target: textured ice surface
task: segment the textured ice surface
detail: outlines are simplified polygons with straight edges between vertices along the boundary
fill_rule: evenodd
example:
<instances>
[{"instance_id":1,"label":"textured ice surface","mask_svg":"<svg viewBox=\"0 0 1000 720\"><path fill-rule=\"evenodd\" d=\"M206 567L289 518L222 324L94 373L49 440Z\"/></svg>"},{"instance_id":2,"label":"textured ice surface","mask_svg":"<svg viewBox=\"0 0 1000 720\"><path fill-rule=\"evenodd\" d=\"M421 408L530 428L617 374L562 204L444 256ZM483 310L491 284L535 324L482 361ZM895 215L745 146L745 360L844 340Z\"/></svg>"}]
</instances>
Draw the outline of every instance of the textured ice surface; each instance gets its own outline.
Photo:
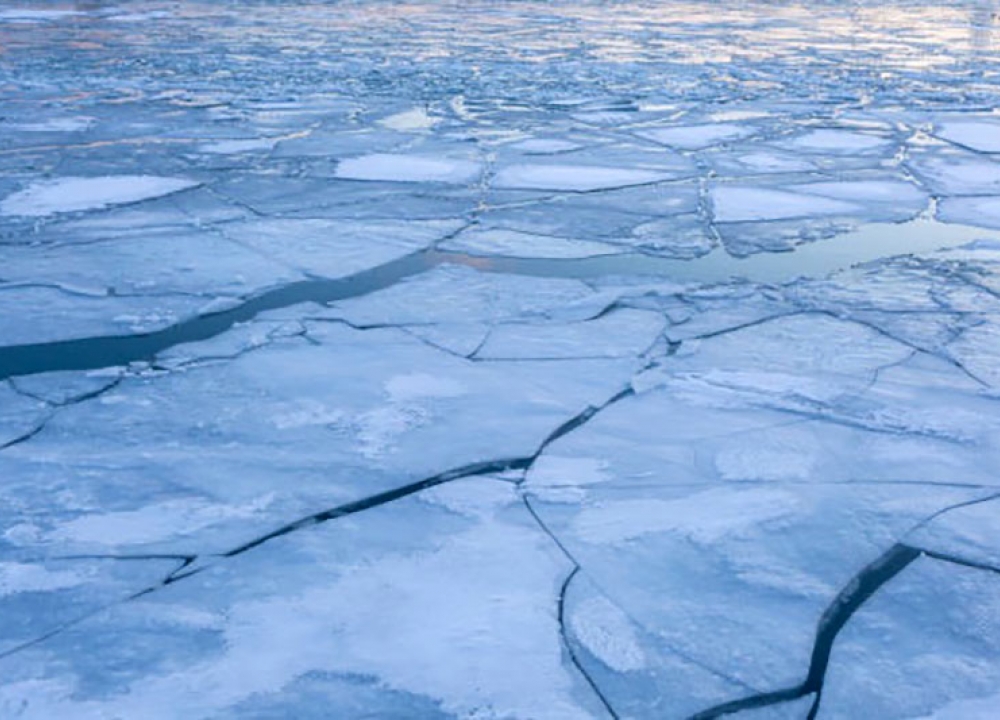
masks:
<instances>
[{"instance_id":1,"label":"textured ice surface","mask_svg":"<svg viewBox=\"0 0 1000 720\"><path fill-rule=\"evenodd\" d=\"M993 718L996 714L1000 432L1000 136L996 6L986 0L828 3L688 2L251 3L135 0L123 6L95 2L6 4L0 12L3 78L0 126L0 718L461 718L471 720L766 718L836 718Z\"/></svg>"}]
</instances>

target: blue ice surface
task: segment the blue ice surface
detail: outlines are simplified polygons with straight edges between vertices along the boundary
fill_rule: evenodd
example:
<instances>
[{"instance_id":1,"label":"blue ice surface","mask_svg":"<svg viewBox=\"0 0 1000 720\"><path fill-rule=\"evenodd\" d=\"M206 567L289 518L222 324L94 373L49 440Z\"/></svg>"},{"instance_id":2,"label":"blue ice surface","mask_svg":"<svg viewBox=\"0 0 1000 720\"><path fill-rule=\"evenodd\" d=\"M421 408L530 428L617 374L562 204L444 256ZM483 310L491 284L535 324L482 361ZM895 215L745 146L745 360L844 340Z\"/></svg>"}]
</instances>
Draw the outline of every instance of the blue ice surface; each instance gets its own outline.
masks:
<instances>
[{"instance_id":1,"label":"blue ice surface","mask_svg":"<svg viewBox=\"0 0 1000 720\"><path fill-rule=\"evenodd\" d=\"M1000 8L992 0L863 2L420 2L50 1L0 7L0 632L0 718L772 718L996 718L1000 431Z\"/></svg>"}]
</instances>

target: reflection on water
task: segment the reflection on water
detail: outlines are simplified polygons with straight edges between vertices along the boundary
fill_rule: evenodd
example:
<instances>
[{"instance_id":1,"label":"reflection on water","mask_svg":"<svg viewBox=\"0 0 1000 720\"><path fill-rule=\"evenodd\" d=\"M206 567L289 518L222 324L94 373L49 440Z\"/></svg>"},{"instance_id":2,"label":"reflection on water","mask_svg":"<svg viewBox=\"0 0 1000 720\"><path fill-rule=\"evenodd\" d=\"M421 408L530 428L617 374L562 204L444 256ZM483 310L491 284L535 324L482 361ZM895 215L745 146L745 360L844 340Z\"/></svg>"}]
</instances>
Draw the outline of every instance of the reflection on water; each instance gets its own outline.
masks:
<instances>
[{"instance_id":1,"label":"reflection on water","mask_svg":"<svg viewBox=\"0 0 1000 720\"><path fill-rule=\"evenodd\" d=\"M960 247L976 240L1000 241L1000 231L957 224L946 224L925 218L898 224L874 223L829 240L813 242L797 247L794 252L763 253L744 258L734 257L721 248L694 260L678 260L634 254L566 260L478 257L460 253L436 253L436 261L466 265L483 271L542 276L584 278L616 275L629 276L635 275L656 276L683 282L720 282L738 278L765 283L784 283L800 277L818 278L855 265L898 255L927 253L937 250Z\"/></svg>"}]
</instances>

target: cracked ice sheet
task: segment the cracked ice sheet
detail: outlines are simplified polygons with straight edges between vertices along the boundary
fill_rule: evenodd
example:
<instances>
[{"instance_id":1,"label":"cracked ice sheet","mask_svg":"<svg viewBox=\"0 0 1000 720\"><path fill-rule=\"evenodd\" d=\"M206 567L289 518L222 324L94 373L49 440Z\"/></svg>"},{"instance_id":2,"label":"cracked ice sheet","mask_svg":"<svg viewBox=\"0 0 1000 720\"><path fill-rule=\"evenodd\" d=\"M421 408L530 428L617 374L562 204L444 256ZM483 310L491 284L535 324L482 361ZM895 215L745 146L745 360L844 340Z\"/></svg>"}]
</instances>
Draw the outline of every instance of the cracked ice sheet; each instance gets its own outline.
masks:
<instances>
[{"instance_id":1,"label":"cracked ice sheet","mask_svg":"<svg viewBox=\"0 0 1000 720\"><path fill-rule=\"evenodd\" d=\"M764 412L712 412L653 393L619 403L550 448L529 474L526 489L541 517L595 582L646 632L668 648L744 688L727 699L748 695L746 688L773 690L802 682L811 652L815 627L825 608L861 567L921 519L943 506L982 495L986 491L895 483L896 468L874 469L865 476L847 476L842 484L826 473L860 440L856 434L831 438L828 427L787 428L787 419ZM670 682L647 674L641 683ZM909 458L897 463L905 467L920 461Z\"/></svg>"},{"instance_id":2,"label":"cracked ice sheet","mask_svg":"<svg viewBox=\"0 0 1000 720\"><path fill-rule=\"evenodd\" d=\"M359 273L423 249L461 227L459 220L408 221L278 220L239 221L224 226L223 237L204 233L130 234L80 247L18 247L10 250L9 284L0 284L0 345L15 345L105 335L122 335L154 331L217 309L224 303L309 276L339 278ZM24 308L30 308L31 322L25 322Z\"/></svg>"},{"instance_id":3,"label":"cracked ice sheet","mask_svg":"<svg viewBox=\"0 0 1000 720\"><path fill-rule=\"evenodd\" d=\"M552 444L528 474L526 489L544 521L608 596L645 630L685 656L758 690L774 690L803 680L818 619L838 592L868 560L877 556L919 522L941 508L995 492L998 437L995 400L954 386L939 396L925 388L928 371L921 366L883 380L859 397L877 368L907 357L898 344L864 328L809 326L810 318L790 318L703 341L691 354L666 358L658 372L662 385L625 400L605 410L584 427ZM688 383L730 372L734 375L709 383ZM943 418L940 413L944 398L955 407ZM983 487L950 487L954 482L980 483ZM785 347L792 337L802 343L794 352Z\"/></svg>"},{"instance_id":4,"label":"cracked ice sheet","mask_svg":"<svg viewBox=\"0 0 1000 720\"><path fill-rule=\"evenodd\" d=\"M394 717L533 717L557 720L601 716L595 697L563 651L557 613L559 589L571 566L552 541L536 526L510 484L477 477L289 536L133 602L116 607L17 656L0 661L5 681L0 693L2 714L25 719L63 716L83 719L113 716L155 718L315 717L319 706L323 717L354 717L360 711Z\"/></svg>"},{"instance_id":5,"label":"cracked ice sheet","mask_svg":"<svg viewBox=\"0 0 1000 720\"><path fill-rule=\"evenodd\" d=\"M376 293L335 303L330 309L314 315L318 317L341 318L357 326L394 324L419 332L438 327L442 341L461 340L463 332L449 339L448 330L480 327L484 336L488 326L508 322L581 321L590 319L602 311L613 297L610 293L596 291L579 280L560 278L538 278L476 271L465 266L443 265Z\"/></svg>"},{"instance_id":6,"label":"cracked ice sheet","mask_svg":"<svg viewBox=\"0 0 1000 720\"><path fill-rule=\"evenodd\" d=\"M0 452L3 541L11 547L48 553L138 551L224 551L301 516L413 482L468 463L531 456L550 432L591 405L599 405L622 388L641 363L637 359L474 363L435 349L396 329L358 331L336 323L313 323L308 338L281 337L226 362L210 361L182 372L131 376L108 393L61 410L33 440ZM188 346L185 353L197 357L198 346Z\"/></svg>"},{"instance_id":7,"label":"cracked ice sheet","mask_svg":"<svg viewBox=\"0 0 1000 720\"><path fill-rule=\"evenodd\" d=\"M565 629L569 644L581 665L600 688L620 717L682 718L746 692L746 688L719 675L678 653L663 639L645 629L601 591L585 573L581 572L574 577L566 591L564 602Z\"/></svg>"},{"instance_id":8,"label":"cracked ice sheet","mask_svg":"<svg viewBox=\"0 0 1000 720\"><path fill-rule=\"evenodd\" d=\"M994 704L1000 669L996 661L1000 651L1000 574L963 567L922 557L882 588L851 618L834 643L818 718L832 720L869 716L893 720L906 718L947 717L958 709ZM972 713L959 715L964 718L977 717Z\"/></svg>"}]
</instances>

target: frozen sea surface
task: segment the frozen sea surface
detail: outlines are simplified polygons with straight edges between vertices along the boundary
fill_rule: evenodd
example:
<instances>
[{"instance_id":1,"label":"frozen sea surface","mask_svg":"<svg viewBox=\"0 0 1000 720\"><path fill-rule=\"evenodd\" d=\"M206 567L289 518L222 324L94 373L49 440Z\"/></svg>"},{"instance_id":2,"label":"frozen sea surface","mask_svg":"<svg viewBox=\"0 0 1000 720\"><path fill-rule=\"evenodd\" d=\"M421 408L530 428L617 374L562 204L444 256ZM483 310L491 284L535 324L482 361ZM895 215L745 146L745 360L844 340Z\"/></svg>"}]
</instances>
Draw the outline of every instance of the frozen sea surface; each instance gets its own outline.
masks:
<instances>
[{"instance_id":1,"label":"frozen sea surface","mask_svg":"<svg viewBox=\"0 0 1000 720\"><path fill-rule=\"evenodd\" d=\"M137 0L126 3L9 1L0 12L0 719L455 718L470 720L682 719L994 719L1000 712L1000 7L989 0L862 2L508 2Z\"/></svg>"}]
</instances>

